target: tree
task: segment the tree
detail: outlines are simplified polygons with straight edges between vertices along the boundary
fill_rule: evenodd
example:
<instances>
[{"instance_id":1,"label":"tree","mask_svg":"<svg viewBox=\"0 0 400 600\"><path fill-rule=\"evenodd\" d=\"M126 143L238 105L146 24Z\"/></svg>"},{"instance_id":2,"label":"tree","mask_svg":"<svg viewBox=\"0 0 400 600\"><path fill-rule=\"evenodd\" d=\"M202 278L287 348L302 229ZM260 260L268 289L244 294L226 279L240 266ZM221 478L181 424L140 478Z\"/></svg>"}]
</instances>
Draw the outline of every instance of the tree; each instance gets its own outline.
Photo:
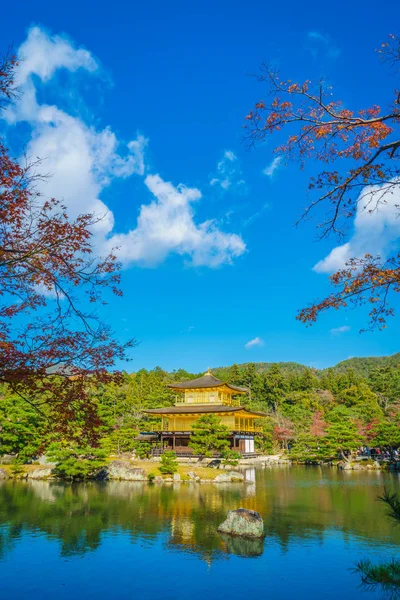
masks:
<instances>
[{"instance_id":1,"label":"tree","mask_svg":"<svg viewBox=\"0 0 400 600\"><path fill-rule=\"evenodd\" d=\"M4 454L17 454L19 460L28 460L37 455L45 439L43 433L45 429L45 419L33 408L22 400L17 396L9 394L4 386L0 399L0 456Z\"/></svg>"},{"instance_id":2,"label":"tree","mask_svg":"<svg viewBox=\"0 0 400 600\"><path fill-rule=\"evenodd\" d=\"M393 448L398 448L400 445L400 428L398 422L393 422L385 420L379 423L374 429L375 438L374 436L374 442L377 446L381 446Z\"/></svg>"},{"instance_id":3,"label":"tree","mask_svg":"<svg viewBox=\"0 0 400 600\"><path fill-rule=\"evenodd\" d=\"M109 375L117 359L124 359L128 348L132 347L133 341L122 345L114 339L110 330L93 310L94 305L105 303L108 292L121 296L119 266L114 252L102 258L96 256L93 244L93 227L98 219L88 213L71 220L65 208L57 199L42 197L35 188L39 163L22 165L11 157L0 137L0 382L7 383L12 391L40 411L44 405L52 408L45 413L57 429L66 430L69 423L79 418L93 438L98 422L93 391L99 384L119 375ZM15 57L6 57L0 67L0 108L15 99L14 75L18 65Z\"/></svg>"},{"instance_id":4,"label":"tree","mask_svg":"<svg viewBox=\"0 0 400 600\"><path fill-rule=\"evenodd\" d=\"M211 457L215 453L222 453L229 448L229 439L228 441L229 429L223 424L222 424L219 418L212 414L202 416L198 420L194 422L192 427L193 431L189 444L192 449L194 454L203 457Z\"/></svg>"},{"instance_id":5,"label":"tree","mask_svg":"<svg viewBox=\"0 0 400 600\"><path fill-rule=\"evenodd\" d=\"M319 226L321 238L333 233L343 237L346 222L358 214L375 212L390 202L398 209L393 195L399 193L400 184L398 160L400 156L399 126L400 122L400 94L396 89L384 112L376 105L353 111L338 100L332 99L331 87L322 80L315 85L309 80L299 83L282 79L276 70L264 64L258 78L267 88L268 102L260 99L246 117L247 140L250 146L266 140L270 135L282 130L290 130L287 140L274 151L287 161L298 161L302 169L310 159L322 162L324 169L318 176L311 179L309 189L316 194L301 218L307 218L313 211L322 210L323 214ZM350 256L344 267L331 276L331 282L337 291L299 311L298 319L307 324L313 324L321 313L331 308L337 309L353 304L357 306L365 304L371 307L369 327L383 329L387 317L395 313L388 303L389 291L400 291L400 254L395 252L385 260L378 255ZM390 35L379 51L383 60L388 60L396 67L400 62L400 38Z\"/></svg>"},{"instance_id":6,"label":"tree","mask_svg":"<svg viewBox=\"0 0 400 600\"><path fill-rule=\"evenodd\" d=\"M269 405L275 413L278 409L278 406L283 400L289 388L288 382L278 364L273 364L264 376L264 392L267 398L268 407Z\"/></svg>"},{"instance_id":7,"label":"tree","mask_svg":"<svg viewBox=\"0 0 400 600\"><path fill-rule=\"evenodd\" d=\"M343 421L331 423L327 428L325 436L321 438L321 452L325 458L333 459L340 455L341 459L348 463L351 460L352 454L363 443L363 438L358 431L355 423L349 420L343 420Z\"/></svg>"},{"instance_id":8,"label":"tree","mask_svg":"<svg viewBox=\"0 0 400 600\"><path fill-rule=\"evenodd\" d=\"M159 470L162 474L168 474L172 475L177 472L178 468L178 464L177 460L176 455L173 451L168 451L161 455Z\"/></svg>"},{"instance_id":9,"label":"tree","mask_svg":"<svg viewBox=\"0 0 400 600\"><path fill-rule=\"evenodd\" d=\"M222 454L224 467L225 466L230 467L236 467L241 457L240 453L236 451L231 449L226 449L228 450L224 450Z\"/></svg>"},{"instance_id":10,"label":"tree","mask_svg":"<svg viewBox=\"0 0 400 600\"><path fill-rule=\"evenodd\" d=\"M48 450L48 457L56 463L55 472L60 476L67 479L86 479L95 477L105 464L105 454L104 450L97 448L92 448L88 446L81 446L77 444L69 444L65 442L61 443L55 443L50 446Z\"/></svg>"},{"instance_id":11,"label":"tree","mask_svg":"<svg viewBox=\"0 0 400 600\"><path fill-rule=\"evenodd\" d=\"M324 457L324 453L321 449L319 438L309 433L300 433L294 442L290 452L290 458L296 460L308 462L314 462Z\"/></svg>"}]
</instances>

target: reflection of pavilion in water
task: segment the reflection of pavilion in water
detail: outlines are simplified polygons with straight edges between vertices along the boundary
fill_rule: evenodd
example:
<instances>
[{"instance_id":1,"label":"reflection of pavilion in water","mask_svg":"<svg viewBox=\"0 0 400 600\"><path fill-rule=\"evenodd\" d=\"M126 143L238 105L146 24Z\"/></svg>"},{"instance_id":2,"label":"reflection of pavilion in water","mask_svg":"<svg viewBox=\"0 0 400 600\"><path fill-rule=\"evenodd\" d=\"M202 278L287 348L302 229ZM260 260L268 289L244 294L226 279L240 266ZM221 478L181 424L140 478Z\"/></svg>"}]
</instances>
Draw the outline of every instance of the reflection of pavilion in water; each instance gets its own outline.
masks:
<instances>
[{"instance_id":1,"label":"reflection of pavilion in water","mask_svg":"<svg viewBox=\"0 0 400 600\"><path fill-rule=\"evenodd\" d=\"M261 548L218 535L217 527L225 518L228 510L244 507L258 511L263 517L267 533L266 544L273 540L278 542L283 550L302 539L322 540L333 528L345 536L354 535L377 542L385 542L389 539L400 542L400 535L377 509L375 499L388 475L365 472L346 473L316 468L304 468L254 469L256 484L195 484L148 485L135 482L117 482L68 485L46 482L5 482L0 485L0 552L7 554L18 542L21 532L41 531L52 539L60 539L62 556L70 556L96 550L101 545L103 536L109 532L130 536L132 542L163 537L168 548L175 551L192 553L209 563L227 557L230 553L252 556L259 555ZM392 485L398 487L398 481L393 478Z\"/></svg>"}]
</instances>

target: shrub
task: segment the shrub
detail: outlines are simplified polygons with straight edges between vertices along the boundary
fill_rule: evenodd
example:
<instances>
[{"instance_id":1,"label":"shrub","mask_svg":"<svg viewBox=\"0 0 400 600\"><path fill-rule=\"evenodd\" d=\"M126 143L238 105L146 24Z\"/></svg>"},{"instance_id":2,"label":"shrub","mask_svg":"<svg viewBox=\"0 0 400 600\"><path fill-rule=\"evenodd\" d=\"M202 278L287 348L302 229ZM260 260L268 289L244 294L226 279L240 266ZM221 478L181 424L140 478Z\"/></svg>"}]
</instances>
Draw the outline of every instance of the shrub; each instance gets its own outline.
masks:
<instances>
[{"instance_id":1,"label":"shrub","mask_svg":"<svg viewBox=\"0 0 400 600\"><path fill-rule=\"evenodd\" d=\"M104 450L99 448L93 448L89 446L80 447L58 443L53 443L48 450L48 457L56 463L55 471L57 475L67 479L87 479L95 477L105 464L105 458L106 454Z\"/></svg>"},{"instance_id":2,"label":"shrub","mask_svg":"<svg viewBox=\"0 0 400 600\"><path fill-rule=\"evenodd\" d=\"M234 450L230 449L224 451L222 455L223 459L222 461L223 465L227 466L236 467L238 464L239 459L241 458L241 454L238 452Z\"/></svg>"},{"instance_id":3,"label":"shrub","mask_svg":"<svg viewBox=\"0 0 400 600\"><path fill-rule=\"evenodd\" d=\"M176 454L172 451L168 451L162 454L160 463L159 470L162 474L173 474L177 472L178 468L178 463L176 458Z\"/></svg>"},{"instance_id":4,"label":"shrub","mask_svg":"<svg viewBox=\"0 0 400 600\"><path fill-rule=\"evenodd\" d=\"M136 455L141 459L149 458L151 452L151 448L152 448L151 444L147 442L137 442L135 448Z\"/></svg>"},{"instance_id":5,"label":"shrub","mask_svg":"<svg viewBox=\"0 0 400 600\"><path fill-rule=\"evenodd\" d=\"M20 459L14 459L14 460L10 467L11 472L14 477L20 477L24 472L24 468L22 463Z\"/></svg>"},{"instance_id":6,"label":"shrub","mask_svg":"<svg viewBox=\"0 0 400 600\"><path fill-rule=\"evenodd\" d=\"M150 472L149 474L148 472L148 481L149 483L153 483L155 479L156 475L154 472Z\"/></svg>"}]
</instances>

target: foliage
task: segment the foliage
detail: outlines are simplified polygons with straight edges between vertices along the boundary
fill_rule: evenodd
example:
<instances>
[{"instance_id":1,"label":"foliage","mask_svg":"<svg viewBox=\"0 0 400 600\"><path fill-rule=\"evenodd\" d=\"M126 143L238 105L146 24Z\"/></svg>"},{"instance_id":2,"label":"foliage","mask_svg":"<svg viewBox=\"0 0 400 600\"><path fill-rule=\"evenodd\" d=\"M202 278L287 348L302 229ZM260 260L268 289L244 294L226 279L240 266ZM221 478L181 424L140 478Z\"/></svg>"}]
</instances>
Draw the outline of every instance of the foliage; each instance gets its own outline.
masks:
<instances>
[{"instance_id":1,"label":"foliage","mask_svg":"<svg viewBox=\"0 0 400 600\"><path fill-rule=\"evenodd\" d=\"M205 457L211 457L215 451L215 453L222 453L229 448L229 444L228 440L229 430L226 426L221 423L220 419L213 414L206 414L199 418L193 425L193 432L190 439L190 446L192 449L194 454Z\"/></svg>"},{"instance_id":2,"label":"foliage","mask_svg":"<svg viewBox=\"0 0 400 600\"><path fill-rule=\"evenodd\" d=\"M42 415L16 395L12 394L7 394L7 389L3 386L2 392L0 398L0 454L17 454L20 460L26 461L38 454L43 438L44 423Z\"/></svg>"},{"instance_id":3,"label":"foliage","mask_svg":"<svg viewBox=\"0 0 400 600\"><path fill-rule=\"evenodd\" d=\"M137 456L141 459L149 458L151 453L151 444L148 442L138 442L135 447L135 449Z\"/></svg>"},{"instance_id":4,"label":"foliage","mask_svg":"<svg viewBox=\"0 0 400 600\"><path fill-rule=\"evenodd\" d=\"M148 479L149 483L153 483L155 479L156 475L154 472L150 472L149 474L148 472Z\"/></svg>"},{"instance_id":5,"label":"foliage","mask_svg":"<svg viewBox=\"0 0 400 600\"><path fill-rule=\"evenodd\" d=\"M48 458L56 463L55 472L60 476L67 479L87 479L96 476L105 464L105 460L106 453L101 449L87 446L81 447L77 445L62 443L52 443L48 449Z\"/></svg>"},{"instance_id":6,"label":"foliage","mask_svg":"<svg viewBox=\"0 0 400 600\"><path fill-rule=\"evenodd\" d=\"M337 458L339 453L341 458L347 460L347 454L353 453L364 441L357 429L356 424L350 420L344 420L339 422L332 422L327 428L326 435L321 440L321 452L324 457L328 459L332 459Z\"/></svg>"},{"instance_id":7,"label":"foliage","mask_svg":"<svg viewBox=\"0 0 400 600\"><path fill-rule=\"evenodd\" d=\"M262 430L260 435L255 438L255 444L258 450L259 450L266 455L274 453L274 426L273 419L270 417L264 418L259 421L259 424L261 424Z\"/></svg>"},{"instance_id":8,"label":"foliage","mask_svg":"<svg viewBox=\"0 0 400 600\"><path fill-rule=\"evenodd\" d=\"M7 384L12 391L52 422L54 430L66 433L80 420L80 426L94 440L97 434L98 418L93 392L100 383L118 379L118 374L110 374L115 361L126 357L126 352L134 343L121 344L113 338L111 331L99 318L94 309L111 294L122 295L119 286L119 266L114 252L104 257L95 257L92 230L98 219L89 213L72 220L59 200L42 197L35 188L35 181L39 176L40 163L24 164L11 156L0 137L0 297L0 381ZM7 56L0 67L0 109L16 98L14 83L18 63L14 57Z\"/></svg>"},{"instance_id":9,"label":"foliage","mask_svg":"<svg viewBox=\"0 0 400 600\"><path fill-rule=\"evenodd\" d=\"M361 561L357 564L356 571L360 573L364 586L371 589L379 588L393 597L398 597L400 590L400 561L393 559L391 562L375 565L368 560ZM398 493L392 493L385 489L383 495L377 498L387 506L388 510L387 514L396 524L400 524L400 497Z\"/></svg>"},{"instance_id":10,"label":"foliage","mask_svg":"<svg viewBox=\"0 0 400 600\"><path fill-rule=\"evenodd\" d=\"M236 451L231 449L226 449L228 450L223 451L222 456L223 460L222 461L225 466L234 467L236 467L241 457L240 453Z\"/></svg>"},{"instance_id":11,"label":"foliage","mask_svg":"<svg viewBox=\"0 0 400 600\"><path fill-rule=\"evenodd\" d=\"M161 454L160 466L158 467L159 471L163 474L170 474L172 475L177 472L178 468L178 464L177 460L176 455L173 451L168 451Z\"/></svg>"},{"instance_id":12,"label":"foliage","mask_svg":"<svg viewBox=\"0 0 400 600\"><path fill-rule=\"evenodd\" d=\"M266 88L266 100L260 99L246 117L247 139L250 147L258 142L264 143L273 134L289 131L285 142L274 150L286 162L297 161L302 169L309 161L321 161L323 170L310 181L309 188L314 195L302 218L307 218L312 213L323 211L319 226L322 238L332 234L344 235L347 221L363 213L367 215L381 209L399 189L399 171L400 141L399 137L400 109L399 92L395 89L383 110L376 105L354 110L333 97L332 87L322 80L313 84L308 78L300 83L283 79L274 68L264 64L258 79ZM320 314L329 309L365 305L369 306L370 327L385 328L386 318L395 312L388 304L388 293L400 291L400 254L395 250L389 258L383 259L378 255L349 256L345 266L331 276L331 282L336 290L322 300L314 303L300 311L298 319L307 324L315 322ZM400 39L391 34L380 50L381 56L398 65L400 61Z\"/></svg>"},{"instance_id":13,"label":"foliage","mask_svg":"<svg viewBox=\"0 0 400 600\"><path fill-rule=\"evenodd\" d=\"M393 594L393 597L398 597L398 593L400 589L400 561L393 559L392 561L382 564L374 565L368 560L364 560L359 562L356 567L356 571L361 575L362 582L365 588L372 590L379 588L388 595Z\"/></svg>"},{"instance_id":14,"label":"foliage","mask_svg":"<svg viewBox=\"0 0 400 600\"><path fill-rule=\"evenodd\" d=\"M334 438L346 433L348 446L345 452L354 452L360 444L395 448L400 447L400 412L398 387L400 363L393 360L390 366L377 367L374 361L370 362L365 377L357 370L339 370L331 369L320 372L305 368L300 372L287 372L277 364L270 371L258 371L257 366L243 368L239 365L233 365L231 374L237 385L243 386L252 381L253 393L240 401L250 409L266 412L268 416L257 421L263 431L255 439L258 450L266 454L286 452L296 460L329 460L338 456L340 449ZM178 377L191 377L185 372L168 373L159 368L148 370L143 369L134 374L122 373L119 382L103 383L91 392L95 418L98 424L96 431L100 446L107 454L136 453L139 458L148 458L151 452L151 443L136 440L138 434L154 431L161 423L159 416L146 416L143 410L174 404L174 394L166 385ZM17 453L21 460L28 461L45 452L52 442L67 443L67 438L52 426L52 420L46 417L51 408L44 404L40 414L11 390L9 386L0 387L0 453ZM208 426L204 428L204 417L199 421L200 433L193 432L192 440L208 456L228 448L226 427L222 427L219 418L206 416ZM78 440L81 447L94 445L85 425L86 415L82 411L70 426L68 439ZM219 443L207 448L216 432ZM212 428L218 424L217 432Z\"/></svg>"},{"instance_id":15,"label":"foliage","mask_svg":"<svg viewBox=\"0 0 400 600\"><path fill-rule=\"evenodd\" d=\"M325 454L321 448L321 442L318 437L308 433L300 433L297 437L291 449L290 455L292 459L304 462L314 462L325 458Z\"/></svg>"}]
</instances>

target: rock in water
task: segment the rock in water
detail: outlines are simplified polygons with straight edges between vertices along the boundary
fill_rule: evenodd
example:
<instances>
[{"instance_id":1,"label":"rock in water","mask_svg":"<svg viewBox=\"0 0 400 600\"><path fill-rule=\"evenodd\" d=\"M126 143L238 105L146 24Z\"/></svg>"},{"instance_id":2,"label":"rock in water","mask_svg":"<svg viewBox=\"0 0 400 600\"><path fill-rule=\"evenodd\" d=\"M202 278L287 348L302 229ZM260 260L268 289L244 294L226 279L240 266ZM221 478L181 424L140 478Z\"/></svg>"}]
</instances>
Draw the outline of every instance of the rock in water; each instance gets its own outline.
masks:
<instances>
[{"instance_id":1,"label":"rock in water","mask_svg":"<svg viewBox=\"0 0 400 600\"><path fill-rule=\"evenodd\" d=\"M6 470L2 468L0 468L0 480L3 480L8 479L8 474Z\"/></svg>"},{"instance_id":2,"label":"rock in water","mask_svg":"<svg viewBox=\"0 0 400 600\"><path fill-rule=\"evenodd\" d=\"M52 467L48 467L44 468L40 468L32 471L28 473L27 477L30 479L38 480L47 479L52 476Z\"/></svg>"},{"instance_id":3,"label":"rock in water","mask_svg":"<svg viewBox=\"0 0 400 600\"><path fill-rule=\"evenodd\" d=\"M147 479L146 473L144 469L139 468L135 468L132 464L127 461L115 460L110 463L107 468L108 479L118 480L135 481L146 481Z\"/></svg>"},{"instance_id":4,"label":"rock in water","mask_svg":"<svg viewBox=\"0 0 400 600\"><path fill-rule=\"evenodd\" d=\"M230 472L225 472L218 475L214 478L214 482L218 483L235 482L240 482L244 481L244 475L238 472L232 471L228 471Z\"/></svg>"},{"instance_id":5,"label":"rock in water","mask_svg":"<svg viewBox=\"0 0 400 600\"><path fill-rule=\"evenodd\" d=\"M228 512L226 520L218 527L218 531L222 533L252 538L260 538L264 537L264 529L263 520L259 513L255 511L242 508Z\"/></svg>"}]
</instances>

